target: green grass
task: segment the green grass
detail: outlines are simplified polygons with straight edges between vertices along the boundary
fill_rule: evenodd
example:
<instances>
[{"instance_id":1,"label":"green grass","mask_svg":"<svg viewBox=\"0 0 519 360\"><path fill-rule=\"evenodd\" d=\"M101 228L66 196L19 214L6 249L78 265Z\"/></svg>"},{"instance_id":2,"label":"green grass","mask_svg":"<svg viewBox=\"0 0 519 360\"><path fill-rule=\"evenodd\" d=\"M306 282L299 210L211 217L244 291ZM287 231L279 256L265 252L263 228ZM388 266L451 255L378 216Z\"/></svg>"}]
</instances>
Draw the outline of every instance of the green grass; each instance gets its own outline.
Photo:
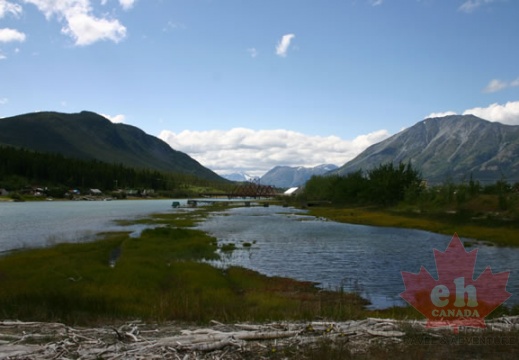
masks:
<instances>
[{"instance_id":1,"label":"green grass","mask_svg":"<svg viewBox=\"0 0 519 360\"><path fill-rule=\"evenodd\" d=\"M493 218L489 216L482 218L475 218L471 212L447 212L421 213L411 210L396 208L388 208L358 207L354 208L334 207L311 207L309 214L314 216L323 217L340 222L377 226L396 227L418 229L449 235L456 233L461 237L490 241L501 246L519 246L519 227L516 221L511 222L504 218Z\"/></svg>"},{"instance_id":2,"label":"green grass","mask_svg":"<svg viewBox=\"0 0 519 360\"><path fill-rule=\"evenodd\" d=\"M410 306L370 311L365 309L366 301L357 295L340 291L322 291L313 284L285 278L265 276L251 270L237 267L222 269L214 267L202 260L218 259L217 240L198 230L177 226L181 224L191 226L208 214L206 208L189 212L152 216L151 222L163 226L143 231L139 238L129 237L128 233L107 233L97 242L61 244L47 248L21 251L0 258L0 316L5 319L17 319L31 321L58 321L70 324L94 324L139 319L146 321L181 321L199 323L215 320L220 322L330 319L335 321L365 318L369 316L402 319L423 319L422 315ZM368 219L378 213L350 209L346 213L348 218L355 216L361 219ZM495 316L518 312L501 307L491 315ZM337 209L328 209L328 212L319 212L330 217L344 214ZM115 255L115 266L110 267L110 259ZM386 214L388 219L395 214Z\"/></svg>"},{"instance_id":3,"label":"green grass","mask_svg":"<svg viewBox=\"0 0 519 360\"><path fill-rule=\"evenodd\" d=\"M0 258L0 313L2 318L38 321L59 321L72 324L88 324L137 318L153 321L171 321L206 322L212 319L224 322L241 321L263 321L287 319L299 320L326 317L337 319L363 318L365 301L356 295L339 292L321 291L312 284L284 278L269 277L241 268L218 269L201 260L217 259L217 240L197 230L177 227L178 223L191 224L204 213L200 212L189 212L194 218L188 221L185 214L155 216L152 221L164 223L163 227L145 230L139 238L132 238L126 233L115 233L105 234L103 239L92 243L62 244L47 248L22 251ZM116 256L115 266L110 267L110 257Z\"/></svg>"}]
</instances>

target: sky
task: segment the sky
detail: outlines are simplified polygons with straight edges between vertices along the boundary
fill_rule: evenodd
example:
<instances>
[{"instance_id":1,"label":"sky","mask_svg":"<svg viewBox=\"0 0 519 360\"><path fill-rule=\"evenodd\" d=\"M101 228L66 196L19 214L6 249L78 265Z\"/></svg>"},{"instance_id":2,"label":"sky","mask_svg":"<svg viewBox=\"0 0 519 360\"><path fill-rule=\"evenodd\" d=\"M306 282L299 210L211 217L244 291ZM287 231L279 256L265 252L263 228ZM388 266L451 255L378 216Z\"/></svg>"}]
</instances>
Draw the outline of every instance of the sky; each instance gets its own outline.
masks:
<instances>
[{"instance_id":1,"label":"sky","mask_svg":"<svg viewBox=\"0 0 519 360\"><path fill-rule=\"evenodd\" d=\"M519 0L58 0L0 0L0 118L40 111L77 112L87 110L101 114L113 121L135 126L169 143L174 149L184 152L219 174L240 172L259 177L276 165L309 167L327 163L342 165L370 146L426 118L451 114L473 114L488 120L519 125Z\"/></svg>"}]
</instances>

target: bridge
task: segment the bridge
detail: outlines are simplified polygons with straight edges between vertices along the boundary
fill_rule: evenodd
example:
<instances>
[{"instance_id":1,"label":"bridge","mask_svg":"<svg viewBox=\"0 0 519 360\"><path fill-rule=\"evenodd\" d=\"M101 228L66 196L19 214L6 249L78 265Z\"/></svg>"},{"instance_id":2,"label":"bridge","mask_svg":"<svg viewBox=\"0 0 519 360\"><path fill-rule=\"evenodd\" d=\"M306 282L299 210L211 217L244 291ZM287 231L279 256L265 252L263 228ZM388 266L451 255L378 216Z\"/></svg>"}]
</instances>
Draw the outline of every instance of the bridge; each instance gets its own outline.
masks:
<instances>
[{"instance_id":1,"label":"bridge","mask_svg":"<svg viewBox=\"0 0 519 360\"><path fill-rule=\"evenodd\" d=\"M271 186L262 185L254 183L248 183L237 185L230 193L203 193L199 195L203 197L220 198L236 199L237 198L251 198L255 199L262 198L270 198L281 194L275 191L275 189Z\"/></svg>"},{"instance_id":2,"label":"bridge","mask_svg":"<svg viewBox=\"0 0 519 360\"><path fill-rule=\"evenodd\" d=\"M267 199L279 195L272 186L261 185L256 183L252 182L238 185L229 193L207 193L201 194L202 198L188 200L188 205L193 206L197 206L198 204L231 203L242 203L246 206L250 206L251 202L256 201L262 198ZM262 202L264 206L268 206L268 202L264 200Z\"/></svg>"},{"instance_id":3,"label":"bridge","mask_svg":"<svg viewBox=\"0 0 519 360\"><path fill-rule=\"evenodd\" d=\"M250 183L241 184L235 187L231 193L230 197L234 198L239 197L257 198L266 197L272 197L278 195L278 194L272 186L265 185L261 185L253 182L248 182Z\"/></svg>"}]
</instances>

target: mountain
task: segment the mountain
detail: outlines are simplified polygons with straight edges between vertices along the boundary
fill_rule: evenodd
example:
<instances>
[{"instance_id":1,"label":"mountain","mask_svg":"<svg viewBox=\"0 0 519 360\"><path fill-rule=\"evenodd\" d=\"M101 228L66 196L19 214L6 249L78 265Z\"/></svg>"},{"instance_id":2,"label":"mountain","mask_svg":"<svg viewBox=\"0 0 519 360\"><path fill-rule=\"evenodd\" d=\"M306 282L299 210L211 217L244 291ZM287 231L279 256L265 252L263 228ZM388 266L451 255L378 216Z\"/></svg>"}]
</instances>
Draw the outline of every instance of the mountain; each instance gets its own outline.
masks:
<instances>
[{"instance_id":1,"label":"mountain","mask_svg":"<svg viewBox=\"0 0 519 360\"><path fill-rule=\"evenodd\" d=\"M236 173L222 174L221 176L226 179L231 181L240 182L250 181L256 178L243 172L234 172Z\"/></svg>"},{"instance_id":2,"label":"mountain","mask_svg":"<svg viewBox=\"0 0 519 360\"><path fill-rule=\"evenodd\" d=\"M127 166L169 172L189 174L208 180L224 180L220 176L206 168L186 154L173 149L165 142L148 134L136 127L124 124L115 124L98 114L91 112L84 111L80 113L68 114L53 112L38 112L0 119L0 145L5 145L47 153L59 153L67 157L91 160L96 159L103 162L121 164Z\"/></svg>"},{"instance_id":3,"label":"mountain","mask_svg":"<svg viewBox=\"0 0 519 360\"><path fill-rule=\"evenodd\" d=\"M265 185L269 185L281 188L286 188L302 186L314 175L322 175L335 169L337 169L337 166L332 164L326 164L313 167L300 167L278 166L275 167L262 176L260 180L261 184Z\"/></svg>"},{"instance_id":4,"label":"mountain","mask_svg":"<svg viewBox=\"0 0 519 360\"><path fill-rule=\"evenodd\" d=\"M500 123L487 121L472 115L454 115L438 118L430 118L419 122L413 126L404 130L381 142L373 145L332 173L342 175L359 170L369 170L383 163L410 162L415 169L421 171L423 178L430 183L439 183L449 180L458 182L472 178L484 182L494 182L504 177L509 182L519 181L519 126L505 125Z\"/></svg>"}]
</instances>

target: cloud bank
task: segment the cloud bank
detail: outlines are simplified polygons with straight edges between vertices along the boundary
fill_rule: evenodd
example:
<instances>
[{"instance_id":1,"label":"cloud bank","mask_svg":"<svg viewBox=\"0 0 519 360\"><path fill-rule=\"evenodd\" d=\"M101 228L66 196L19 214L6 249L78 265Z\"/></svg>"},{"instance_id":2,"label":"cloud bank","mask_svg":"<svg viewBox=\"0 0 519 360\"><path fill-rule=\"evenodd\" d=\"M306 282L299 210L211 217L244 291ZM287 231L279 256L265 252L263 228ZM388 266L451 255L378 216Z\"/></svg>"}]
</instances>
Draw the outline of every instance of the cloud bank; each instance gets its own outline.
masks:
<instances>
[{"instance_id":1,"label":"cloud bank","mask_svg":"<svg viewBox=\"0 0 519 360\"><path fill-rule=\"evenodd\" d=\"M335 136L314 136L293 131L280 129L274 130L256 130L245 128L236 128L228 130L192 131L186 130L179 133L163 130L158 137L166 142L174 149L186 153L207 167L220 174L227 174L235 172L244 172L254 176L261 176L274 167L279 165L312 167L320 164L331 163L340 166L352 159L363 151L369 146L384 140L390 136L387 130L378 130L365 135L361 135L351 140L345 140ZM476 107L463 111L463 115L471 114L490 121L495 121L512 125L519 125L519 101L502 104L492 104L486 107ZM439 117L458 114L453 111L431 113L428 117Z\"/></svg>"},{"instance_id":2,"label":"cloud bank","mask_svg":"<svg viewBox=\"0 0 519 360\"><path fill-rule=\"evenodd\" d=\"M495 103L488 106L484 108L480 107L477 107L463 111L463 115L471 114L490 121L497 122L510 125L519 125L519 100L514 102L508 102L503 105Z\"/></svg>"},{"instance_id":3,"label":"cloud bank","mask_svg":"<svg viewBox=\"0 0 519 360\"><path fill-rule=\"evenodd\" d=\"M486 107L477 107L466 110L462 112L462 115L467 115L471 114L486 120L511 125L519 125L519 101L512 101L502 104L494 103ZM451 115L457 115L457 113L453 111L448 111L444 112L438 112L432 113L425 117L426 118L441 117Z\"/></svg>"},{"instance_id":4,"label":"cloud bank","mask_svg":"<svg viewBox=\"0 0 519 360\"><path fill-rule=\"evenodd\" d=\"M43 13L47 20L56 19L64 24L60 31L74 40L75 45L82 46L89 45L102 40L109 40L117 43L126 37L126 28L116 19L110 18L108 14L98 17L93 14L93 8L90 0L23 0L24 3L36 6L39 11ZM4 0L0 0L0 19L7 14L18 16L23 12L22 6ZM119 4L125 10L130 10L133 6L136 0L119 0ZM106 0L102 0L101 4L106 4Z\"/></svg>"},{"instance_id":5,"label":"cloud bank","mask_svg":"<svg viewBox=\"0 0 519 360\"><path fill-rule=\"evenodd\" d=\"M325 137L308 135L293 131L280 129L274 130L254 130L246 128L236 128L228 130L193 131L187 130L177 133L165 130L158 136L173 148L188 154L205 166L220 174L226 174L236 172L245 172L253 176L261 176L277 165L294 166L314 166L326 163L332 163L340 166L354 157L367 147L390 136L386 130L381 130L365 135L359 136L352 140L344 140L336 136Z\"/></svg>"}]
</instances>

